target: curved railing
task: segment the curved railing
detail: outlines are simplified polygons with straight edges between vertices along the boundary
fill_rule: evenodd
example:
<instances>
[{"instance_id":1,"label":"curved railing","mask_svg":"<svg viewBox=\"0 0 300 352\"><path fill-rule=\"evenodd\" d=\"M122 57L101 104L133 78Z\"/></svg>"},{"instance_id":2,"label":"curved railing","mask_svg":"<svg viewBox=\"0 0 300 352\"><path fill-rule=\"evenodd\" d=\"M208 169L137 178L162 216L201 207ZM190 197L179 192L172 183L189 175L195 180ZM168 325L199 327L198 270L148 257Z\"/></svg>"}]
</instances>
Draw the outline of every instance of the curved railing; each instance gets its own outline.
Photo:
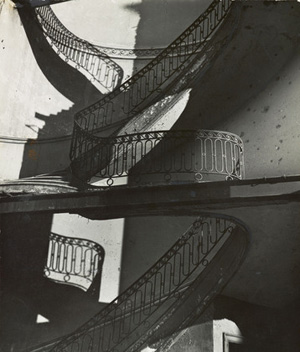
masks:
<instances>
[{"instance_id":1,"label":"curved railing","mask_svg":"<svg viewBox=\"0 0 300 352\"><path fill-rule=\"evenodd\" d=\"M51 233L49 239L49 246L47 260L44 270L44 276L56 282L78 287L86 291L93 282L97 274L101 273L104 259L104 250L102 246L90 240L78 238L67 237L53 233Z\"/></svg>"},{"instance_id":2,"label":"curved railing","mask_svg":"<svg viewBox=\"0 0 300 352\"><path fill-rule=\"evenodd\" d=\"M108 186L113 185L116 178L129 177L130 184L147 184L195 182L240 179L244 178L244 161L243 142L237 135L227 132L204 130L171 130L167 131L158 131L126 135L109 138L103 138L100 146L98 138L95 138L95 147L81 157L79 152L76 161L72 165L73 171L84 179L87 175L85 170L90 170L90 177L97 172L96 177L105 180Z\"/></svg>"},{"instance_id":3,"label":"curved railing","mask_svg":"<svg viewBox=\"0 0 300 352\"><path fill-rule=\"evenodd\" d=\"M179 77L191 64L200 48L219 25L228 12L231 4L231 0L215 0L207 10L176 40L154 60L138 73L99 102L79 112L76 117L71 150L72 169L78 175L84 161L90 177L99 172L99 177L108 179L109 186L116 177L135 176L138 183L145 177L156 174L163 175L164 182L172 182L173 174L192 174L193 180L198 181L205 180L205 175L213 174L227 178L242 178L244 165L242 142L236 135L214 131L160 131L105 138L101 138L102 129L126 121L140 112L162 94L162 90L168 88L174 78ZM221 215L206 214L199 217L178 241L139 279L105 308L75 332L65 337L50 349L54 352L96 351L98 352L135 351L152 339L168 335L191 324L222 289L241 264L247 250L248 240L247 230L235 219ZM71 255L71 261L63 255L62 264L54 263L55 251L50 250L48 269L52 268L69 280L72 266L70 263L76 262L76 256ZM71 35L60 28L54 30L55 26L50 27L55 33L63 32L65 44L68 39L72 42ZM53 21L44 14L38 19L46 18L47 23ZM51 32L47 24L43 23L44 30ZM65 254L67 238L62 246ZM65 57L68 45L64 45ZM80 167L76 170L76 165L79 160ZM173 182L186 181L179 178ZM61 247L55 243L53 248ZM57 237L54 241L61 242Z\"/></svg>"},{"instance_id":4,"label":"curved railing","mask_svg":"<svg viewBox=\"0 0 300 352\"><path fill-rule=\"evenodd\" d=\"M139 113L153 102L171 85L175 78L181 77L187 69L192 64L199 54L199 50L208 40L212 34L218 27L229 11L231 4L231 0L214 0L205 12L200 16L174 41L153 60L136 74L98 102L82 110L75 115L75 123L70 154L72 162L79 156L85 153L94 147L95 138L103 134L103 129L115 126L119 126L123 123ZM80 132L86 132L85 136ZM103 140L99 140L100 145Z\"/></svg>"},{"instance_id":5,"label":"curved railing","mask_svg":"<svg viewBox=\"0 0 300 352\"><path fill-rule=\"evenodd\" d=\"M66 62L73 63L76 69L80 70L89 77L90 77L92 82L102 91L104 87L106 93L112 91L121 83L123 76L123 71L119 65L118 65L105 54L100 51L97 47L86 41L76 36L67 29L59 20L53 11L50 6L43 6L35 9L36 16L46 36L54 49Z\"/></svg>"},{"instance_id":6,"label":"curved railing","mask_svg":"<svg viewBox=\"0 0 300 352\"><path fill-rule=\"evenodd\" d=\"M123 293L85 324L73 333L65 337L50 350L55 352L62 351L66 352L85 351L105 352L112 351L135 351L150 339L168 335L191 324L203 311L215 296L224 286L242 263L248 246L248 233L244 226L235 219L222 215L202 214L192 225L158 261L142 276ZM32 350L40 350L41 346ZM45 350L49 350L45 345Z\"/></svg>"}]
</instances>

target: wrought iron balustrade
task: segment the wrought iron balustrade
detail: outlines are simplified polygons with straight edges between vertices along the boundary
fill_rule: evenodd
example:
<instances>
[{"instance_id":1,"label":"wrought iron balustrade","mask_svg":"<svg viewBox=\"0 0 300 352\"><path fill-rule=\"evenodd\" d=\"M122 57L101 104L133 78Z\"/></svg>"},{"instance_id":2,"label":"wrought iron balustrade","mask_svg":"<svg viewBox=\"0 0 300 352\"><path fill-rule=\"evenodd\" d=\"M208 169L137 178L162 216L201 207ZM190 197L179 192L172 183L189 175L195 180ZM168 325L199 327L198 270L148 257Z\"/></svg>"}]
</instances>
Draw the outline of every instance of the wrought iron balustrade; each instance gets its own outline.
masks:
<instances>
[{"instance_id":1,"label":"wrought iron balustrade","mask_svg":"<svg viewBox=\"0 0 300 352\"><path fill-rule=\"evenodd\" d=\"M205 12L203 13L175 40L154 59L141 70L102 99L94 104L82 110L75 115L75 123L70 153L70 157L72 161L79 157L88 150L94 147L94 143L91 143L90 135L99 136L104 129L124 123L139 113L161 96L163 91L171 85L175 78L181 77L193 63L199 54L199 48L203 49L208 40L214 31L218 28L222 21L229 11L232 3L231 0L214 0ZM83 141L85 144L85 148L82 148ZM89 132L83 135L82 131ZM87 136L87 142L84 141Z\"/></svg>"},{"instance_id":2,"label":"wrought iron balustrade","mask_svg":"<svg viewBox=\"0 0 300 352\"><path fill-rule=\"evenodd\" d=\"M93 282L97 274L101 274L104 257L104 251L102 246L92 241L86 239L67 237L52 233L51 232L49 239L49 245L47 261L44 271L44 276L56 282L78 287L86 291Z\"/></svg>"},{"instance_id":3,"label":"wrought iron balustrade","mask_svg":"<svg viewBox=\"0 0 300 352\"><path fill-rule=\"evenodd\" d=\"M91 78L91 81L99 84L99 88L105 88L105 93L113 91L121 82L123 75L123 71L120 66L113 61L105 54L101 52L98 48L87 41L76 36L67 29L59 20L49 5L44 7L39 7L34 10L38 21L40 24L46 37L56 52L64 58L66 62L73 63L76 69L81 70Z\"/></svg>"},{"instance_id":4,"label":"wrought iron balustrade","mask_svg":"<svg viewBox=\"0 0 300 352\"><path fill-rule=\"evenodd\" d=\"M107 179L107 185L111 186L116 178L129 177L129 182L134 184L198 182L206 181L240 179L244 178L244 161L243 142L237 135L227 132L204 130L193 131L189 130L171 130L133 134L103 139L87 135L83 135L82 139L83 143L76 146L82 150L76 150L76 161L72 163L73 171L78 175L83 174L83 178L87 176L86 170L90 170L90 177L98 171L96 177L102 179ZM93 148L86 145L87 140Z\"/></svg>"},{"instance_id":5,"label":"wrought iron balustrade","mask_svg":"<svg viewBox=\"0 0 300 352\"><path fill-rule=\"evenodd\" d=\"M153 336L160 336L160 331L170 334L192 323L224 286L240 265L244 257L248 244L248 237L247 230L235 219L221 215L214 215L202 214L192 225L159 260L122 294L75 332L64 338L50 350L52 351L77 352L95 351L99 352L118 351L136 351Z\"/></svg>"}]
</instances>

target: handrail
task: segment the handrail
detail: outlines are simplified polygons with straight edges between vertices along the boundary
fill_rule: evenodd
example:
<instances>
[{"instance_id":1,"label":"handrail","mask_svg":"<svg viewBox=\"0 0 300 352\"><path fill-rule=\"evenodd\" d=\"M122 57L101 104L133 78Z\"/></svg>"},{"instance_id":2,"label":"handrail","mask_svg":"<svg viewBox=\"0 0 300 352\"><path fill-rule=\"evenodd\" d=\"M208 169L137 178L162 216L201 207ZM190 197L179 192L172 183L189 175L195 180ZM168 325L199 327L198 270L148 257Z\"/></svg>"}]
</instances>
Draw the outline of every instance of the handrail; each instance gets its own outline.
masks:
<instances>
[{"instance_id":1,"label":"handrail","mask_svg":"<svg viewBox=\"0 0 300 352\"><path fill-rule=\"evenodd\" d=\"M192 225L159 260L122 294L75 332L66 337L50 350L54 352L63 351L86 351L91 350L100 352L117 351L134 351L163 328L174 332L178 326L183 327L182 320L174 318L179 314L184 314L184 324L190 323L192 319L199 315L215 295L220 291L240 265L244 257L248 243L248 232L237 220L223 215L202 214ZM204 296L198 297L198 289L203 290ZM207 278L209 274L209 279L206 283Z\"/></svg>"},{"instance_id":2,"label":"handrail","mask_svg":"<svg viewBox=\"0 0 300 352\"><path fill-rule=\"evenodd\" d=\"M111 106L109 103L113 104L113 100L123 92L124 96L122 103L121 110L123 114L123 119L127 119L138 112L136 108L146 101L152 95L173 75L183 70L186 63L190 63L190 58L211 35L221 22L228 12L232 4L231 0L214 0L205 12L204 12L177 38L154 59L138 72L126 81L111 93L92 105L79 111L75 116L76 123L87 131L93 131L116 122L116 106ZM142 91L140 88L143 80L145 81ZM174 59L173 55L179 58Z\"/></svg>"},{"instance_id":3,"label":"handrail","mask_svg":"<svg viewBox=\"0 0 300 352\"><path fill-rule=\"evenodd\" d=\"M101 273L104 259L104 250L102 246L95 242L90 240L63 236L52 232L49 237L49 246L47 260L44 270L44 276L55 282L62 283L80 288L87 291L97 275L97 274Z\"/></svg>"},{"instance_id":4,"label":"handrail","mask_svg":"<svg viewBox=\"0 0 300 352\"><path fill-rule=\"evenodd\" d=\"M123 76L123 71L119 65L117 64L95 46L71 33L59 20L53 11L50 6L43 6L34 9L38 21L40 24L46 37L50 42L51 46L56 50L57 54L62 55L66 62L73 62L78 70L82 69L91 79L91 81L100 85L99 89L104 88L106 93L112 91L121 83Z\"/></svg>"},{"instance_id":5,"label":"handrail","mask_svg":"<svg viewBox=\"0 0 300 352\"><path fill-rule=\"evenodd\" d=\"M79 131L83 131L94 137L98 136L102 133L103 129L114 126L119 126L140 112L159 97L166 88L173 82L176 77L179 78L194 61L200 48L206 43L212 34L218 27L229 11L231 4L231 0L214 0L205 12L203 13L175 40L154 59L138 72L129 79L99 101L80 111L75 116L74 129L70 153L71 161L75 160L78 156L75 151L82 149L78 144L82 144L82 135ZM87 147L82 150L82 154L92 147L88 141L85 142Z\"/></svg>"},{"instance_id":6,"label":"handrail","mask_svg":"<svg viewBox=\"0 0 300 352\"><path fill-rule=\"evenodd\" d=\"M99 165L103 165L99 175L111 179L128 174L128 170L134 168L140 160L144 161L143 169L145 174L164 173L167 182L174 169L177 173L195 171L195 164L190 167L186 167L187 158L182 155L189 155L192 161L197 161L195 140L201 146L200 159L200 168L195 174L196 181L202 181L203 174L216 173L232 178L243 178L243 153L241 140L233 134L215 131L159 131L107 138L101 138L98 134L101 129L131 118L157 98L173 77L178 76L188 67L195 58L195 54L219 25L229 10L232 0L215 0L204 14L199 17L186 31L154 60L138 73L103 99L76 114L71 153L71 159L76 169L76 161L82 159L89 163L90 170L94 172L93 165L97 157L97 172ZM247 248L247 230L235 219L221 215L206 214L199 217L177 242L139 279L111 303L80 328L57 343L50 351L56 352L95 351L101 352L116 351L135 351L163 329L169 333L186 326L201 313L212 299L224 286L242 262ZM53 237L53 246L49 252L46 272L55 271L60 274L69 282L72 274L76 274L76 257L73 252L74 239ZM56 243L63 248L62 253L68 252L67 246L71 245L71 260L63 254L62 269L60 269L61 254L56 263L54 259L59 250ZM55 33L62 33L66 42L73 42L73 33L55 28L56 24L50 28ZM152 149L154 154L158 152L160 165L158 172L154 162L146 163ZM76 143L85 138L90 145L83 153ZM52 22L52 18L41 12L40 21L46 20L42 27L47 31L48 21ZM63 44L63 53L68 58L68 49L72 53L73 47ZM114 99L120 95L123 102L113 105ZM135 155L127 165L123 167L130 153ZM76 50L84 55L89 54L87 45L83 50ZM60 51L60 41L53 41ZM179 153L169 159L168 153ZM190 143L193 136L192 147L186 144L187 139ZM217 159L218 149L221 160ZM181 162L179 169L175 163ZM144 168L150 164L151 170ZM207 274L211 279L206 282ZM166 164L170 159L173 164ZM90 276L82 274L85 279ZM189 153L184 154L187 147ZM208 153L211 159L209 164ZM176 319L181 315L182 319Z\"/></svg>"},{"instance_id":7,"label":"handrail","mask_svg":"<svg viewBox=\"0 0 300 352\"><path fill-rule=\"evenodd\" d=\"M132 134L114 137L103 138L100 145L98 137L88 140L94 147L84 154L80 155L80 151L76 150L76 159L72 164L72 171L80 178L96 175L95 177L106 180L108 186L114 185L114 179L129 176L131 184L156 184L213 181L226 179L231 180L244 178L244 161L243 142L237 135L227 132L208 130L169 130ZM84 131L79 131L83 136L85 140Z\"/></svg>"}]
</instances>

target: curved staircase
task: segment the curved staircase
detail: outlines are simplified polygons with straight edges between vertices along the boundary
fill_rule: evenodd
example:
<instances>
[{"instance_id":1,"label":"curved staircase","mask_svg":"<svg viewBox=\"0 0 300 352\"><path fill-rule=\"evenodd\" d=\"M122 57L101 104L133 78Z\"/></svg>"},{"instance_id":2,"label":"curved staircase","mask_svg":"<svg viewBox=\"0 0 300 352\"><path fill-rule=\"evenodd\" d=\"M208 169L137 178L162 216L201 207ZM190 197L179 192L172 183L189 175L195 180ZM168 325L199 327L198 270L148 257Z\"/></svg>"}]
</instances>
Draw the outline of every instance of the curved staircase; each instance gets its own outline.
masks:
<instances>
[{"instance_id":1,"label":"curved staircase","mask_svg":"<svg viewBox=\"0 0 300 352\"><path fill-rule=\"evenodd\" d=\"M210 214L201 214L190 227L158 261L125 291L84 325L71 334L60 339L34 348L29 351L62 351L66 352L89 351L105 352L112 351L139 351L142 347L155 341L161 340L161 348L168 343L168 336L192 324L204 311L216 295L220 292L240 266L246 254L249 240L247 228L236 219L222 215Z\"/></svg>"},{"instance_id":2,"label":"curved staircase","mask_svg":"<svg viewBox=\"0 0 300 352\"><path fill-rule=\"evenodd\" d=\"M53 187L54 191L75 191L82 187L89 188L88 181L95 176L106 181L106 186L111 186L117 178L131 175L137 184L196 182L209 181L211 176L220 179L240 179L244 177L243 144L239 137L232 134L218 131L169 131L177 120L172 120L164 131L159 128L166 113L187 94L188 83L202 71L215 54L215 48L210 43L211 36L220 26L231 8L231 0L214 0L205 12L174 41L153 60L127 81L120 85L122 74L118 66L98 49L70 33L59 21L49 6L35 9L36 15L46 36L58 54L67 61L71 61L79 71L83 71L110 93L94 104L78 112L75 117L70 156L71 161L70 168L64 171L20 180L6 184L13 194L14 185L20 191L36 192ZM163 256L137 281L84 325L69 335L35 348L30 351L83 352L136 351L155 340L161 340L160 351L168 341L164 338L193 323L223 288L242 263L248 247L248 230L237 220L223 215L201 214L193 224ZM231 39L227 34L222 43ZM158 175L158 182L152 178Z\"/></svg>"},{"instance_id":3,"label":"curved staircase","mask_svg":"<svg viewBox=\"0 0 300 352\"><path fill-rule=\"evenodd\" d=\"M101 92L106 93L113 91L121 82L123 77L123 71L119 65L118 65L95 46L85 40L78 37L69 31L59 20L53 11L50 6L43 6L35 9L36 18L50 44L57 54L66 62L70 64L89 78Z\"/></svg>"},{"instance_id":4,"label":"curved staircase","mask_svg":"<svg viewBox=\"0 0 300 352\"><path fill-rule=\"evenodd\" d=\"M217 50L209 45L211 37L220 26L231 7L231 0L217 1L212 2L206 11L202 14L176 39L153 60L129 79L99 101L78 112L75 116L74 127L70 155L72 173L80 179L86 181L103 169L103 160L98 156L108 142L107 137L113 137L126 134L143 133L163 129L152 125L159 125L165 114L180 98L183 91L187 89L191 80L201 73ZM168 131L177 121L173 120L167 127ZM222 39L228 41L230 35ZM231 25L231 32L236 25Z\"/></svg>"},{"instance_id":5,"label":"curved staircase","mask_svg":"<svg viewBox=\"0 0 300 352\"><path fill-rule=\"evenodd\" d=\"M150 154L147 164L145 157L154 148L161 148L160 158L173 148L178 148L179 142L175 141L176 137L192 151L182 157L180 151L174 152L171 157L177 160L171 167L165 161L158 172L164 176L165 183L169 183L173 172L185 173L192 172L195 176L193 181L200 182L207 180L204 176L212 173L225 175L228 179L243 178L242 143L237 135L216 131L169 131L175 123L184 109L189 97L189 83L204 72L220 50L230 39L236 27L238 12L234 6L231 12L232 17L227 25L226 34L216 43L211 40L212 35L220 27L231 8L231 0L214 0L205 12L200 15L186 30L153 60L128 80L120 85L121 77L120 68L96 47L72 34L59 20L49 5L34 9L38 21L53 49L67 61L72 62L79 71L85 70L95 81L113 91L100 100L77 113L75 117L70 154L71 163L68 169L49 174L13 181L6 181L0 185L2 196L24 193L46 193L67 192L90 188L87 182L93 178L104 179L101 186L111 186L116 178L126 176L133 172L131 169L138 163L136 170L141 169L141 164L151 166L153 155L157 155L157 150ZM189 135L203 145L197 152L201 160L193 160L193 151L197 143L189 146L188 139ZM134 175L134 180L140 180L140 170L138 175ZM97 59L97 64L89 64ZM174 105L178 110L173 113Z\"/></svg>"}]
</instances>

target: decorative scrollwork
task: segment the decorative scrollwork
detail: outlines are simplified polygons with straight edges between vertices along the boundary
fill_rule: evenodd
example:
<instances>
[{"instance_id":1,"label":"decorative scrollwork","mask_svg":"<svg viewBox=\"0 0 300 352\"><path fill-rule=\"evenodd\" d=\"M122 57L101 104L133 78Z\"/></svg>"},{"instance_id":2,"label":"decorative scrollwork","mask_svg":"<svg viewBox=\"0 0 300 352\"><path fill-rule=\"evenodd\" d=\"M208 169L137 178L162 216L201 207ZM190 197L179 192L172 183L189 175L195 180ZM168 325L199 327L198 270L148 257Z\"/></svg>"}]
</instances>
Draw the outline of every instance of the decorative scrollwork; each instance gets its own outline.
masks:
<instances>
[{"instance_id":1,"label":"decorative scrollwork","mask_svg":"<svg viewBox=\"0 0 300 352\"><path fill-rule=\"evenodd\" d=\"M197 182L201 182L203 179L203 175L201 173L197 172L197 174L196 172L194 176L195 176L196 183Z\"/></svg>"},{"instance_id":2,"label":"decorative scrollwork","mask_svg":"<svg viewBox=\"0 0 300 352\"><path fill-rule=\"evenodd\" d=\"M104 251L101 245L90 240L67 237L52 233L51 232L49 239L49 245L47 262L43 272L45 276L54 281L61 282L87 290L90 285L96 277L97 273L101 272L104 258Z\"/></svg>"},{"instance_id":3,"label":"decorative scrollwork","mask_svg":"<svg viewBox=\"0 0 300 352\"><path fill-rule=\"evenodd\" d=\"M216 180L229 180L242 179L244 175L244 153L242 140L237 136L227 132L203 130L194 131L190 130L175 130L173 131L164 131L148 132L126 135L109 138L103 138L101 146L95 148L89 152L89 157L84 156L88 165L91 159L95 168L100 170L95 176L101 179L107 179L107 185L112 186L115 179L129 176L129 181L136 185L147 184L162 184L196 182L200 182ZM87 136L85 143L89 140Z\"/></svg>"},{"instance_id":4,"label":"decorative scrollwork","mask_svg":"<svg viewBox=\"0 0 300 352\"><path fill-rule=\"evenodd\" d=\"M57 54L61 56L65 62L72 63L77 70L83 70L89 77L92 82L97 82L100 87L104 88L106 92L112 92L121 82L123 74L123 70L106 54L90 43L76 36L67 29L59 20L49 5L35 8L36 17L46 37Z\"/></svg>"},{"instance_id":5,"label":"decorative scrollwork","mask_svg":"<svg viewBox=\"0 0 300 352\"><path fill-rule=\"evenodd\" d=\"M193 299L193 292L197 292L195 285L202 282L202 275L212 264L220 249L226 242L231 240L231 235L234 230L245 231L242 225L228 217L220 215L204 215L197 218L191 226L177 241L146 273L106 307L74 333L64 338L50 350L57 352L68 352L76 350L76 346L83 344L87 337L95 352L114 351L118 349L131 351L134 344L135 348L142 341L146 341L159 327L172 319L178 308L183 306L185 300L191 300L188 306L191 311L183 313L186 315L185 322L189 321L190 317L194 317L201 312L198 305L207 305L211 293L200 298ZM217 276L216 281L219 288L226 283L225 277L230 277L232 273L227 274L221 270L222 281ZM206 250L203 254L199 249L205 242ZM177 317L175 326L181 327L182 323ZM219 290L213 286L210 291L215 294ZM210 234L215 233L213 240ZM218 258L215 263L220 263Z\"/></svg>"},{"instance_id":6,"label":"decorative scrollwork","mask_svg":"<svg viewBox=\"0 0 300 352\"><path fill-rule=\"evenodd\" d=\"M79 139L80 130L87 132L91 135L96 136L101 144L102 140L99 135L104 128L106 129L112 126L119 126L129 120L151 104L155 103L158 97L174 80L182 75L181 70L187 69L195 58L198 50L207 42L211 35L217 28L229 10L231 2L227 0L221 0L221 3L228 2L225 7L220 7L220 0L214 0L207 10L188 28L175 40L153 60L142 69L108 95L94 104L82 110L75 115L75 124L70 155L73 166L77 164L82 155L87 155L90 151L93 153L93 147L89 147L85 140L85 138L89 138L87 133L83 141ZM79 177L77 170L85 168L94 167L96 163L85 162L79 167L72 167L73 172ZM94 169L86 170L84 177L85 181L95 174L98 170ZM211 19L210 14L214 12L220 13L220 20ZM203 29L205 23L211 23L211 28ZM152 114L156 114L155 106ZM86 121L81 120L84 115ZM98 165L101 169L102 162Z\"/></svg>"}]
</instances>

